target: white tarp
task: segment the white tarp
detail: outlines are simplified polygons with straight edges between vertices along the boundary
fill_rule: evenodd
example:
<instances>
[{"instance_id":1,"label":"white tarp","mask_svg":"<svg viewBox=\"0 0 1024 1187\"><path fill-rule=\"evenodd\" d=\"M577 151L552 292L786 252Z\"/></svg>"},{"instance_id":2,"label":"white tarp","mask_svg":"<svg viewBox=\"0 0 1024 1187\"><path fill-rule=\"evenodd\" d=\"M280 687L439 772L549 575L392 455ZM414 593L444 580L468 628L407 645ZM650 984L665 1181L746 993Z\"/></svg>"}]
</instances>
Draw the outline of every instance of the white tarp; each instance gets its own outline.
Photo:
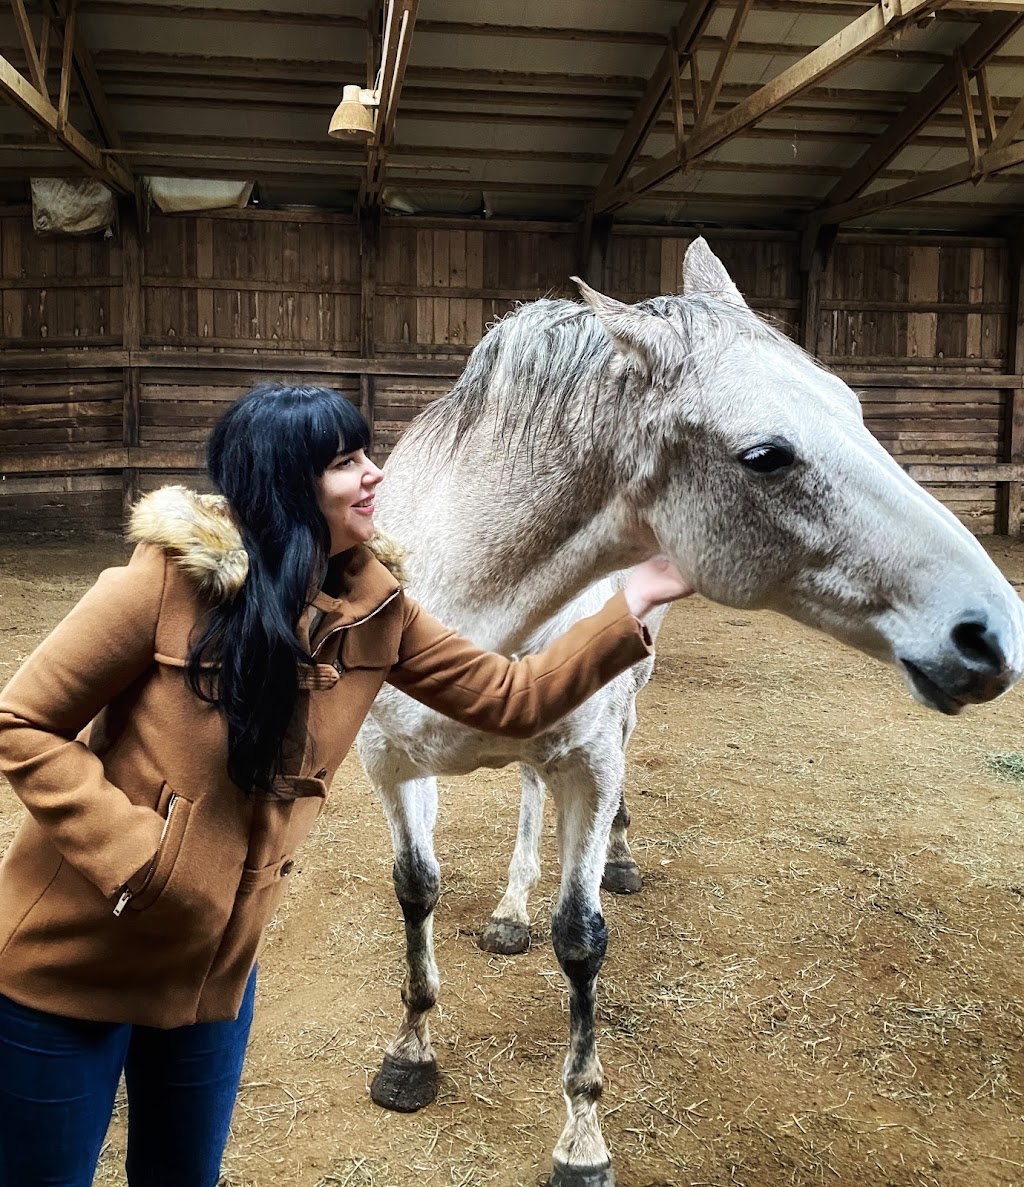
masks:
<instances>
[{"instance_id":1,"label":"white tarp","mask_svg":"<svg viewBox=\"0 0 1024 1187\"><path fill-rule=\"evenodd\" d=\"M65 179L63 178L31 178L33 226L36 231L81 234L105 230L109 233L116 220L116 202L113 194L104 184L93 178Z\"/></svg>"},{"instance_id":2,"label":"white tarp","mask_svg":"<svg viewBox=\"0 0 1024 1187\"><path fill-rule=\"evenodd\" d=\"M254 185L254 181L241 181L150 176L146 178L146 185L152 202L162 213L178 213L229 208L243 208L247 205Z\"/></svg>"}]
</instances>

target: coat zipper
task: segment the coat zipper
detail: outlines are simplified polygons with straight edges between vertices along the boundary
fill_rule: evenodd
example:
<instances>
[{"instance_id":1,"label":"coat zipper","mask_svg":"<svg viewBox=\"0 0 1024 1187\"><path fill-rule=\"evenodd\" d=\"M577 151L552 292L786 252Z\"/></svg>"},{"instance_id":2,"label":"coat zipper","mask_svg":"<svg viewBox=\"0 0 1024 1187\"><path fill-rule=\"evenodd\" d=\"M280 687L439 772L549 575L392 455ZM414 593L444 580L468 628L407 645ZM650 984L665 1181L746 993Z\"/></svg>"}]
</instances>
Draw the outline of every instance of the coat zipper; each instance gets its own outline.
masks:
<instances>
[{"instance_id":1,"label":"coat zipper","mask_svg":"<svg viewBox=\"0 0 1024 1187\"><path fill-rule=\"evenodd\" d=\"M153 860L154 868L168 830L174 808L178 799L178 795L172 794L168 802L168 808L159 839L157 852ZM125 886L113 910L113 916L119 917L134 895L132 890ZM152 871L140 890L144 888L152 876Z\"/></svg>"},{"instance_id":2,"label":"coat zipper","mask_svg":"<svg viewBox=\"0 0 1024 1187\"><path fill-rule=\"evenodd\" d=\"M320 641L312 653L312 658L315 660L320 651L329 639L342 631L361 625L371 619L402 593L400 589L395 591L376 608L362 618L347 624L331 629Z\"/></svg>"}]
</instances>

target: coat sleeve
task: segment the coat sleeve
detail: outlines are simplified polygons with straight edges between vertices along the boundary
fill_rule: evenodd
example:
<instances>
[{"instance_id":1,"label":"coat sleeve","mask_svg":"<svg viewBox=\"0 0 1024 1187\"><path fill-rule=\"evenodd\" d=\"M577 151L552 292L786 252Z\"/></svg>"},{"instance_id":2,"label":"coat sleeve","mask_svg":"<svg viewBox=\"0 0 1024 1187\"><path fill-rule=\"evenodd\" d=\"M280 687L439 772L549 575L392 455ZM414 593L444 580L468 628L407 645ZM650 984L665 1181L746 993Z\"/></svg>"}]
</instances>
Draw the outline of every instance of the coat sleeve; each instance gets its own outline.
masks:
<instances>
[{"instance_id":1,"label":"coat sleeve","mask_svg":"<svg viewBox=\"0 0 1024 1187\"><path fill-rule=\"evenodd\" d=\"M408 600L398 663L389 671L388 682L418 701L462 723L480 730L525 739L544 731L621 672L654 652L647 629L630 613L624 596L620 591L596 614L580 621L541 652L515 660L480 649L427 614L415 602Z\"/></svg>"},{"instance_id":2,"label":"coat sleeve","mask_svg":"<svg viewBox=\"0 0 1024 1187\"><path fill-rule=\"evenodd\" d=\"M28 658L0 695L0 767L27 809L65 860L110 897L157 852L163 821L152 808L133 804L122 790L106 779L102 762L77 736L99 711L141 675L153 663L155 634L162 602L166 560L163 550L142 544L127 566L103 571L96 584Z\"/></svg>"}]
</instances>

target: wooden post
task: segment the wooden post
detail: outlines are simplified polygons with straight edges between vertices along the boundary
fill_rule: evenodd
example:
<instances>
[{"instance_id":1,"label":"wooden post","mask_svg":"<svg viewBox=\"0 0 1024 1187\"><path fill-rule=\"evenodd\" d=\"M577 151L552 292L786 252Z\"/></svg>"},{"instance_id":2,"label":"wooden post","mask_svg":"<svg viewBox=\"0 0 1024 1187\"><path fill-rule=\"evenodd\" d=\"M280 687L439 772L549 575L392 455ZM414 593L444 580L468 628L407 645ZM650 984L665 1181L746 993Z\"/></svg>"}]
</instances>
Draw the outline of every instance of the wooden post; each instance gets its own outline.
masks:
<instances>
[{"instance_id":1,"label":"wooden post","mask_svg":"<svg viewBox=\"0 0 1024 1187\"><path fill-rule=\"evenodd\" d=\"M822 280L839 228L830 225L822 226L812 224L806 229L801 247L800 259L801 293L799 343L809 354L817 356L818 351L818 322Z\"/></svg>"},{"instance_id":2,"label":"wooden post","mask_svg":"<svg viewBox=\"0 0 1024 1187\"><path fill-rule=\"evenodd\" d=\"M375 415L375 378L373 374L363 373L359 375L360 387L360 410L370 428L371 434L370 446L372 451L374 445Z\"/></svg>"},{"instance_id":3,"label":"wooden post","mask_svg":"<svg viewBox=\"0 0 1024 1187\"><path fill-rule=\"evenodd\" d=\"M142 315L142 254L139 225L134 198L121 203L120 218L123 276L123 343L128 363L123 372L123 405L122 444L130 450L140 445L140 410L141 380L139 367L133 364L133 356L140 350ZM123 512L126 519L140 493L139 472L134 466L122 469L122 498Z\"/></svg>"},{"instance_id":4,"label":"wooden post","mask_svg":"<svg viewBox=\"0 0 1024 1187\"><path fill-rule=\"evenodd\" d=\"M606 285L607 255L614 221L611 215L594 215L589 208L581 230L579 260L579 275L593 288L603 291Z\"/></svg>"},{"instance_id":5,"label":"wooden post","mask_svg":"<svg viewBox=\"0 0 1024 1187\"><path fill-rule=\"evenodd\" d=\"M1013 227L1009 236L1010 258L1010 291L1007 370L1015 382L1008 394L1005 408L1002 455L1001 460L1012 463L1024 461L1024 345L1024 221L1018 221ZM995 531L1018 539L1021 534L1022 484L1014 480L999 485L999 497L997 501Z\"/></svg>"},{"instance_id":6,"label":"wooden post","mask_svg":"<svg viewBox=\"0 0 1024 1187\"><path fill-rule=\"evenodd\" d=\"M374 315L376 300L376 284L382 227L380 208L363 206L358 209L358 223L360 266L359 340L361 357L366 360L375 357L375 336ZM371 443L375 430L374 393L373 378L363 373L360 377L360 408L370 427Z\"/></svg>"}]
</instances>

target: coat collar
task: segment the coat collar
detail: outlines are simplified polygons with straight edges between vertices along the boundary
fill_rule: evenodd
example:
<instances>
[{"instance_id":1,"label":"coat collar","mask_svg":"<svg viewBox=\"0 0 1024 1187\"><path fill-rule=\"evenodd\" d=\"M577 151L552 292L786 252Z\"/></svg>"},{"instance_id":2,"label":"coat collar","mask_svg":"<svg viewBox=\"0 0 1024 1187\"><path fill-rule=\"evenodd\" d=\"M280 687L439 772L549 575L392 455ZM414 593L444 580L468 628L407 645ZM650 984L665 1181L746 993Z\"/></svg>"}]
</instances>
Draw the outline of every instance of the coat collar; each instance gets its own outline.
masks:
<instances>
[{"instance_id":1,"label":"coat collar","mask_svg":"<svg viewBox=\"0 0 1024 1187\"><path fill-rule=\"evenodd\" d=\"M169 552L202 594L216 602L228 600L241 589L248 572L248 558L226 500L222 496L199 494L181 486L166 486L143 497L132 510L127 537L134 542L156 545ZM310 603L330 618L332 627L354 622L372 613L401 587L403 553L398 543L379 531L367 546L359 546L331 560L334 597L319 591Z\"/></svg>"}]
</instances>

